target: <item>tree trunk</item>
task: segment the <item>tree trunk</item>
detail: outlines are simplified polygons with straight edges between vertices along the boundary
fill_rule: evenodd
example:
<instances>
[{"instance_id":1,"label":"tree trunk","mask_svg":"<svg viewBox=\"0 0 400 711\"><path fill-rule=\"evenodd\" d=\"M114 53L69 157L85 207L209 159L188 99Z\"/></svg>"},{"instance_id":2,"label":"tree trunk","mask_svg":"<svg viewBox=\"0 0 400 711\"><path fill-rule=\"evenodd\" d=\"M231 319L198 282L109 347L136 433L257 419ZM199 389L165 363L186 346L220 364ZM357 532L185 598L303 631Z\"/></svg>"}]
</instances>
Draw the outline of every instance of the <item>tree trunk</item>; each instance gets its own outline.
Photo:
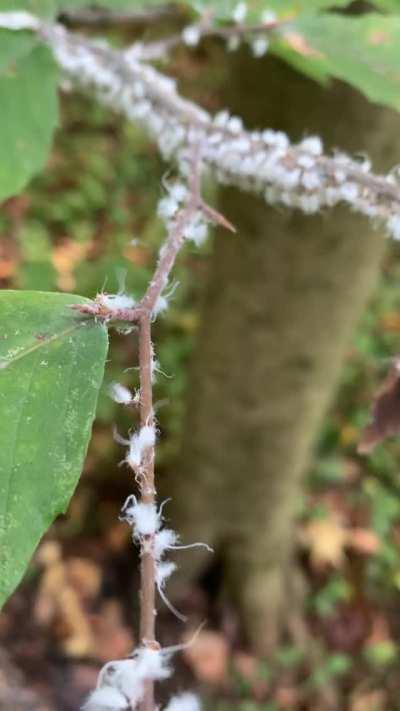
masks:
<instances>
[{"instance_id":1,"label":"tree trunk","mask_svg":"<svg viewBox=\"0 0 400 711\"><path fill-rule=\"evenodd\" d=\"M229 588L254 646L261 654L271 649L288 607L286 575L291 562L296 507L302 492L304 474L320 422L332 397L349 340L376 280L385 243L383 235L373 231L370 223L342 206L311 217L283 208L269 208L261 199L232 189L223 189L219 208L237 226L237 235L220 232L216 238L190 384L181 469L173 485L173 521L186 539L205 540L222 553ZM394 151L399 118L393 113L368 103L359 93L338 82L325 89L275 59L255 60L242 51L232 58L224 104L233 112L243 116L249 127L270 127L288 132L293 141L315 132L323 138L327 150L337 147L351 152L364 151L374 159L374 168L383 170L397 161ZM196 576L207 557L186 553L184 572L186 578Z\"/></svg>"}]
</instances>

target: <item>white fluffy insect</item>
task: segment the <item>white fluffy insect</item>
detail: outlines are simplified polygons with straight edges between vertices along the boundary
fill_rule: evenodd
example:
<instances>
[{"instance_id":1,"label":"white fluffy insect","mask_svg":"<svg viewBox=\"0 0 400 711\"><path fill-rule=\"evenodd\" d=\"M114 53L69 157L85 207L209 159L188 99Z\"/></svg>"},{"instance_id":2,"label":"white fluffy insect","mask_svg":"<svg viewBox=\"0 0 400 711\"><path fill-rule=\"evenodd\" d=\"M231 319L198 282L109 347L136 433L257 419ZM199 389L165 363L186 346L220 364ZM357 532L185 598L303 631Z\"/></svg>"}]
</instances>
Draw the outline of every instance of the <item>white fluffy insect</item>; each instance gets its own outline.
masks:
<instances>
[{"instance_id":1,"label":"white fluffy insect","mask_svg":"<svg viewBox=\"0 0 400 711\"><path fill-rule=\"evenodd\" d=\"M134 528L134 538L140 538L143 536L155 535L161 526L162 516L162 507L158 510L154 504L138 502L134 495L130 495L122 507L121 512L120 519L128 522Z\"/></svg>"},{"instance_id":2,"label":"white fluffy insect","mask_svg":"<svg viewBox=\"0 0 400 711\"><path fill-rule=\"evenodd\" d=\"M140 468L142 461L144 452L155 445L156 437L155 426L145 425L136 432L132 433L128 439L122 437L116 432L114 432L114 438L119 444L129 445L129 448L125 460L132 469L137 470Z\"/></svg>"},{"instance_id":3,"label":"white fluffy insect","mask_svg":"<svg viewBox=\"0 0 400 711\"><path fill-rule=\"evenodd\" d=\"M23 10L18 11L0 12L0 27L12 30L22 30L26 29L37 30L40 24L39 20L32 14Z\"/></svg>"},{"instance_id":4,"label":"white fluffy insect","mask_svg":"<svg viewBox=\"0 0 400 711\"><path fill-rule=\"evenodd\" d=\"M92 692L82 708L82 711L124 711L127 707L128 701L125 695L124 695L116 688L107 685L96 689Z\"/></svg>"},{"instance_id":5,"label":"white fluffy insect","mask_svg":"<svg viewBox=\"0 0 400 711\"><path fill-rule=\"evenodd\" d=\"M317 136L309 136L301 141L299 145L301 148L315 156L321 155L323 150L323 145L321 139Z\"/></svg>"},{"instance_id":6,"label":"white fluffy insect","mask_svg":"<svg viewBox=\"0 0 400 711\"><path fill-rule=\"evenodd\" d=\"M116 403L126 405L130 405L134 403L137 397L136 395L133 395L131 391L125 386L116 382L112 382L109 387L109 392L110 396Z\"/></svg>"},{"instance_id":7,"label":"white fluffy insect","mask_svg":"<svg viewBox=\"0 0 400 711\"><path fill-rule=\"evenodd\" d=\"M185 44L190 47L194 47L198 45L201 37L201 31L199 25L190 25L185 27L182 33L182 38Z\"/></svg>"},{"instance_id":8,"label":"white fluffy insect","mask_svg":"<svg viewBox=\"0 0 400 711\"><path fill-rule=\"evenodd\" d=\"M170 700L164 711L201 711L201 704L197 696L190 692L186 692L179 695L173 696Z\"/></svg>"},{"instance_id":9,"label":"white fluffy insect","mask_svg":"<svg viewBox=\"0 0 400 711\"><path fill-rule=\"evenodd\" d=\"M239 24L242 23L245 19L247 14L247 10L248 10L246 2L239 2L235 7L232 14L232 17L235 22Z\"/></svg>"},{"instance_id":10,"label":"white fluffy insect","mask_svg":"<svg viewBox=\"0 0 400 711\"><path fill-rule=\"evenodd\" d=\"M126 709L127 707L134 708L143 699L146 680L162 680L168 678L172 672L168 664L170 656L168 652L142 647L136 650L130 659L117 660L106 664L99 673L97 688L93 695L97 695L97 701L107 700L108 696L112 702L112 696L111 692L115 692L114 697L118 703L119 698L124 699L124 706L95 706L85 707L85 711L111 711L115 709Z\"/></svg>"},{"instance_id":11,"label":"white fluffy insect","mask_svg":"<svg viewBox=\"0 0 400 711\"><path fill-rule=\"evenodd\" d=\"M102 293L97 294L96 298L96 302L105 307L111 311L117 311L123 309L130 309L134 307L136 303L135 299L127 294L120 292L116 294L112 294Z\"/></svg>"},{"instance_id":12,"label":"white fluffy insect","mask_svg":"<svg viewBox=\"0 0 400 711\"><path fill-rule=\"evenodd\" d=\"M269 46L269 41L267 37L261 36L256 38L251 42L251 46L252 52L254 57L259 58L263 56L267 53Z\"/></svg>"}]
</instances>

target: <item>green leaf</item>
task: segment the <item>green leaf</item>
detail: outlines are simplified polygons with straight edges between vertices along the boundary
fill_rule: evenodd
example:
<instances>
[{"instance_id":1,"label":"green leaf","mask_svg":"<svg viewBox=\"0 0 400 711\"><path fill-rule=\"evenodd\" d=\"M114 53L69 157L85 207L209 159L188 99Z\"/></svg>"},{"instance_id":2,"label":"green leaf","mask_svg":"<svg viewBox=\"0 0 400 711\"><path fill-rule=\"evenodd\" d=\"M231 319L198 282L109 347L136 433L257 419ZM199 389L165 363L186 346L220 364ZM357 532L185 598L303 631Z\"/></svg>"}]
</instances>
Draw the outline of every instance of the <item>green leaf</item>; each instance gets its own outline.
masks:
<instances>
[{"instance_id":1,"label":"green leaf","mask_svg":"<svg viewBox=\"0 0 400 711\"><path fill-rule=\"evenodd\" d=\"M6 70L12 70L12 63L20 59L29 53L33 48L37 42L37 40L33 34L29 32L18 32L4 29L0 29L0 75Z\"/></svg>"},{"instance_id":2,"label":"green leaf","mask_svg":"<svg viewBox=\"0 0 400 711\"><path fill-rule=\"evenodd\" d=\"M376 8L386 12L400 13L400 0L373 0L373 4Z\"/></svg>"},{"instance_id":3,"label":"green leaf","mask_svg":"<svg viewBox=\"0 0 400 711\"><path fill-rule=\"evenodd\" d=\"M55 12L55 4L54 0L0 0L0 12L23 10L39 17L51 18Z\"/></svg>"},{"instance_id":4,"label":"green leaf","mask_svg":"<svg viewBox=\"0 0 400 711\"><path fill-rule=\"evenodd\" d=\"M82 318L67 306L73 303L84 303L88 300L73 295L41 292L3 291L0 295L0 321L2 325L0 342L0 606L18 584L41 537L57 515L65 511L80 475L88 443L107 352L107 332L103 326Z\"/></svg>"},{"instance_id":5,"label":"green leaf","mask_svg":"<svg viewBox=\"0 0 400 711\"><path fill-rule=\"evenodd\" d=\"M375 13L369 13L355 18L331 13L318 15L301 15L291 23L280 39L271 43L271 50L315 78L325 79L331 76L342 79L360 90L372 101L400 110L400 16L385 16Z\"/></svg>"},{"instance_id":6,"label":"green leaf","mask_svg":"<svg viewBox=\"0 0 400 711\"><path fill-rule=\"evenodd\" d=\"M264 11L273 11L279 19L291 18L305 12L314 12L333 7L344 7L350 4L350 0L306 0L249 0L245 3L247 6L246 21L251 21L259 19ZM189 0L188 4L200 13L206 10L211 10L214 16L220 19L231 20L235 9L238 5L240 0Z\"/></svg>"},{"instance_id":7,"label":"green leaf","mask_svg":"<svg viewBox=\"0 0 400 711\"><path fill-rule=\"evenodd\" d=\"M0 74L0 133L1 137L0 160L0 201L19 192L36 172L44 166L51 146L53 132L58 120L57 96L56 91L58 74L49 50L43 46L38 46L28 54L21 57Z\"/></svg>"}]
</instances>

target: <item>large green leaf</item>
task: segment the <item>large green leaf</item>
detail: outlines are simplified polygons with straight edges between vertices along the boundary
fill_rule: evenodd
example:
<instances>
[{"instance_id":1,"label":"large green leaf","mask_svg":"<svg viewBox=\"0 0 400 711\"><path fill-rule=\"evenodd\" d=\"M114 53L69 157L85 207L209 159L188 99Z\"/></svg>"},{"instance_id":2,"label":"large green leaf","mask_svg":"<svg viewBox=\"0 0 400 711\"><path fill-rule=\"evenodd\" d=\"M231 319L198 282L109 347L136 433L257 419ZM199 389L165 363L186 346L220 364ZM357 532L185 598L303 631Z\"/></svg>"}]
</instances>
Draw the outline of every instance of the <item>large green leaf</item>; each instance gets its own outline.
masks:
<instances>
[{"instance_id":1,"label":"large green leaf","mask_svg":"<svg viewBox=\"0 0 400 711\"><path fill-rule=\"evenodd\" d=\"M48 49L43 46L37 46L28 54L24 54L21 48L22 56L7 65L0 74L0 133L1 137L0 158L0 201L19 192L36 172L43 168L51 145L53 132L58 120L57 95L56 91L58 74L55 64Z\"/></svg>"},{"instance_id":2,"label":"large green leaf","mask_svg":"<svg viewBox=\"0 0 400 711\"><path fill-rule=\"evenodd\" d=\"M107 332L103 326L82 318L67 305L88 300L72 295L39 292L1 291L0 297L0 606L18 584L41 537L57 515L65 510L79 478L88 443L99 390L102 381L107 348Z\"/></svg>"},{"instance_id":3,"label":"large green leaf","mask_svg":"<svg viewBox=\"0 0 400 711\"><path fill-rule=\"evenodd\" d=\"M0 12L13 11L17 11L22 10L31 13L40 17L44 17L51 18L55 11L55 4L54 0L0 0Z\"/></svg>"},{"instance_id":4,"label":"large green leaf","mask_svg":"<svg viewBox=\"0 0 400 711\"><path fill-rule=\"evenodd\" d=\"M19 60L30 52L38 41L31 32L17 32L0 28L0 74L6 71L11 71L13 63Z\"/></svg>"},{"instance_id":5,"label":"large green leaf","mask_svg":"<svg viewBox=\"0 0 400 711\"><path fill-rule=\"evenodd\" d=\"M369 13L362 16L352 17L331 13L318 15L301 15L291 23L280 40L275 39L271 46L271 50L315 78L337 77L351 84L361 91L372 101L400 109L400 16L385 16L375 13Z\"/></svg>"}]
</instances>

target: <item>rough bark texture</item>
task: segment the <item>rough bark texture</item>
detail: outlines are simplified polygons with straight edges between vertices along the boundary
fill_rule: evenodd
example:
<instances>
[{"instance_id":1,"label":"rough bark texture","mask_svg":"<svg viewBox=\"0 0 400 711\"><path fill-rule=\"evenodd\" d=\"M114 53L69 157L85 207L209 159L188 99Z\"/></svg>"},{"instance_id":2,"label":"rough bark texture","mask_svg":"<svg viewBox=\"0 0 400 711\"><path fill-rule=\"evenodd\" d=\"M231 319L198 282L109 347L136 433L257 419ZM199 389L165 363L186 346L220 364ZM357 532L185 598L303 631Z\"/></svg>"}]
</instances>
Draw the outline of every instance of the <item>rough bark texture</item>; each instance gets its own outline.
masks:
<instances>
[{"instance_id":1,"label":"rough bark texture","mask_svg":"<svg viewBox=\"0 0 400 711\"><path fill-rule=\"evenodd\" d=\"M293 526L304 474L318 428L333 392L350 337L374 285L386 241L367 222L343 207L312 217L282 208L270 208L260 199L226 188L221 195L220 209L238 227L238 235L217 234L191 378L181 471L174 484L173 522L186 539L205 540L222 552L230 590L238 604L246 629L256 648L264 654L274 644L279 624L288 611L286 578L293 544ZM227 107L243 116L250 127L268 126L287 131L294 141L311 132L320 134L328 148L339 147L352 152L365 151L373 158L375 169L386 169L400 159L395 153L399 120L394 113L372 105L346 85L336 83L326 90L274 59L255 60L242 53L233 58L225 99ZM186 554L185 577L195 576L206 560L199 554Z\"/></svg>"}]
</instances>

